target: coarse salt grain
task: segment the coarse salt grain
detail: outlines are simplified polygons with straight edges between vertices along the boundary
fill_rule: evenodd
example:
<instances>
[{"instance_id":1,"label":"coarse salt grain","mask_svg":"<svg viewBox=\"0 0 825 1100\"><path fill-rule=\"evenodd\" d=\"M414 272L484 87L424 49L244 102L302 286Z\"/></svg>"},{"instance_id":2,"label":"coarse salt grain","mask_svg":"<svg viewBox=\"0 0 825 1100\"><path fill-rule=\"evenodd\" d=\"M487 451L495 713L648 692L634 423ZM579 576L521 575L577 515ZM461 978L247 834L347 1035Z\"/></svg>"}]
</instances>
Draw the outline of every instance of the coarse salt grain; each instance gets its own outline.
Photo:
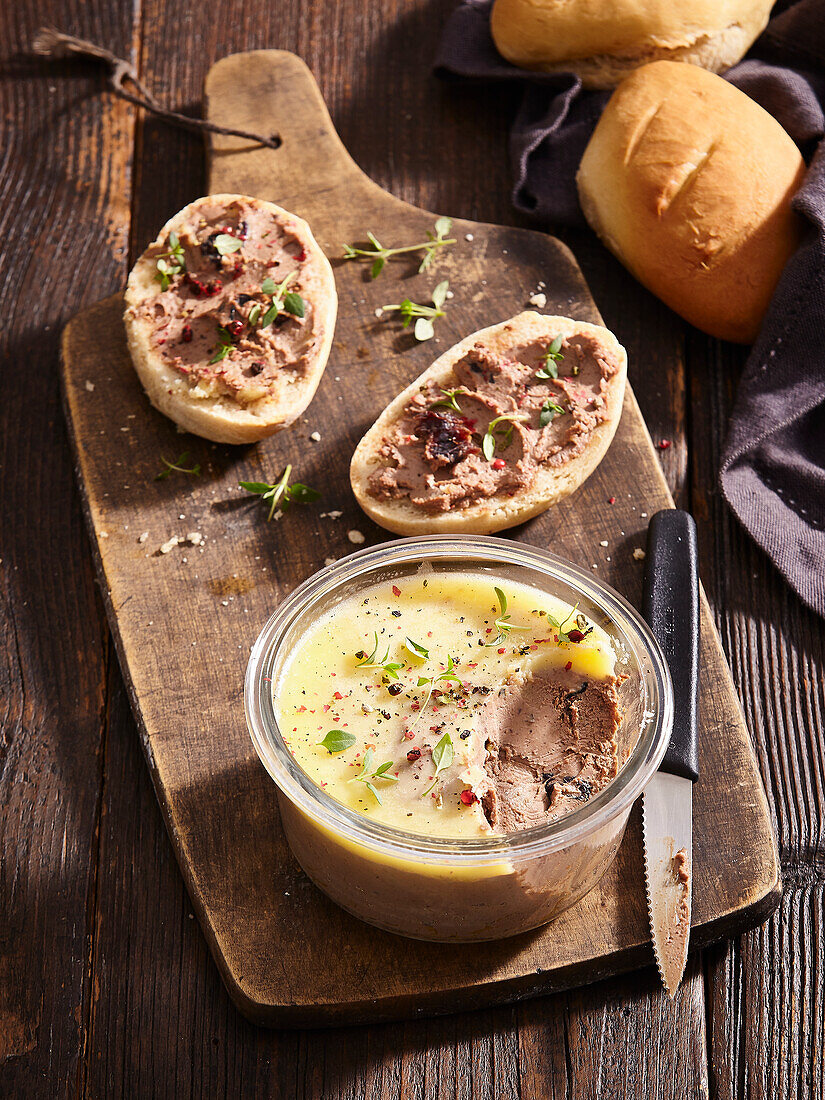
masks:
<instances>
[{"instance_id":1,"label":"coarse salt grain","mask_svg":"<svg viewBox=\"0 0 825 1100\"><path fill-rule=\"evenodd\" d=\"M181 540L178 535L173 536L166 542L159 547L159 554L168 554L173 548L179 544Z\"/></svg>"},{"instance_id":2,"label":"coarse salt grain","mask_svg":"<svg viewBox=\"0 0 825 1100\"><path fill-rule=\"evenodd\" d=\"M609 544L607 540L603 540L598 544L602 547L607 547Z\"/></svg>"},{"instance_id":3,"label":"coarse salt grain","mask_svg":"<svg viewBox=\"0 0 825 1100\"><path fill-rule=\"evenodd\" d=\"M466 234L465 235L465 240L472 242L474 239L474 237L472 233L468 233Z\"/></svg>"},{"instance_id":4,"label":"coarse salt grain","mask_svg":"<svg viewBox=\"0 0 825 1100\"><path fill-rule=\"evenodd\" d=\"M145 543L148 539L149 535L149 531L143 531L136 541L141 544Z\"/></svg>"},{"instance_id":5,"label":"coarse salt grain","mask_svg":"<svg viewBox=\"0 0 825 1100\"><path fill-rule=\"evenodd\" d=\"M333 511L325 512L320 514L320 518L329 518L335 520L339 518L343 515L343 512L339 510L331 510Z\"/></svg>"},{"instance_id":6,"label":"coarse salt grain","mask_svg":"<svg viewBox=\"0 0 825 1100\"><path fill-rule=\"evenodd\" d=\"M337 559L333 557L326 557L324 561L324 566L330 566L335 563Z\"/></svg>"},{"instance_id":7,"label":"coarse salt grain","mask_svg":"<svg viewBox=\"0 0 825 1100\"><path fill-rule=\"evenodd\" d=\"M85 389L89 392L93 392L95 388L95 384L89 380L85 380Z\"/></svg>"},{"instance_id":8,"label":"coarse salt grain","mask_svg":"<svg viewBox=\"0 0 825 1100\"><path fill-rule=\"evenodd\" d=\"M321 442L321 436L318 431L313 431L310 435L310 439L314 442Z\"/></svg>"},{"instance_id":9,"label":"coarse salt grain","mask_svg":"<svg viewBox=\"0 0 825 1100\"><path fill-rule=\"evenodd\" d=\"M360 530L354 529L350 529L347 533L348 540L352 543L358 545L365 543L365 536Z\"/></svg>"}]
</instances>

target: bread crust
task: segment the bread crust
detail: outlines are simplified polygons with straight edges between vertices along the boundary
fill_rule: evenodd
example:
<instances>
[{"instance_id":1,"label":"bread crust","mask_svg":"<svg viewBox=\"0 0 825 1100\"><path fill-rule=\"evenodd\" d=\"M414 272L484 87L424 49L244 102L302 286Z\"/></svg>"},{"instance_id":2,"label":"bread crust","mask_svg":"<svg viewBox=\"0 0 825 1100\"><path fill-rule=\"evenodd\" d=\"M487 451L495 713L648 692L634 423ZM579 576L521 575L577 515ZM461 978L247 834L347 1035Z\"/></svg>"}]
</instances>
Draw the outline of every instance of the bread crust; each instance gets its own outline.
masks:
<instances>
[{"instance_id":1,"label":"bread crust","mask_svg":"<svg viewBox=\"0 0 825 1100\"><path fill-rule=\"evenodd\" d=\"M728 81L696 67L658 61L634 72L612 95L584 153L577 178L580 201L587 220L608 247L643 284L689 322L713 336L740 343L753 342L785 264L800 241L801 223L789 205L803 178L805 165L793 141L770 115Z\"/></svg>"},{"instance_id":2,"label":"bread crust","mask_svg":"<svg viewBox=\"0 0 825 1100\"><path fill-rule=\"evenodd\" d=\"M612 441L621 415L626 379L627 358L625 350L612 333L603 327L567 318L526 311L515 317L470 334L443 354L391 402L358 444L351 461L350 478L355 497L366 514L384 528L400 535L418 535L430 533L492 533L521 523L544 511L576 490L596 468ZM616 357L620 369L610 378L605 398L607 418L595 427L582 452L558 467L540 467L533 486L512 496L501 494L475 502L467 507L433 515L408 501L378 499L369 492L369 475L386 464L378 455L385 435L423 384L430 380L447 389L453 376L453 366L479 342L495 351L504 351L515 342L528 342L539 339L550 340L559 335L566 338L577 334L592 334Z\"/></svg>"},{"instance_id":3,"label":"bread crust","mask_svg":"<svg viewBox=\"0 0 825 1100\"><path fill-rule=\"evenodd\" d=\"M691 63L717 73L738 62L766 26L773 0L623 0L495 0L491 16L491 31L498 50L508 60L521 67L544 72L575 72L587 88L613 88L636 68L659 59Z\"/></svg>"},{"instance_id":4,"label":"bread crust","mask_svg":"<svg viewBox=\"0 0 825 1100\"><path fill-rule=\"evenodd\" d=\"M329 261L315 240L306 222L275 204L244 195L218 194L200 198L189 204L171 218L134 266L126 283L124 320L128 346L133 364L151 404L185 430L220 443L246 444L258 441L288 426L302 414L312 399L323 374L332 344L337 310L337 295L334 277ZM177 232L206 204L226 206L238 201L268 212L293 226L305 245L306 257L319 281L319 292L313 295L321 336L305 374L300 377L290 376L284 371L272 393L248 403L242 403L229 395L193 396L193 387L187 377L166 361L158 349L152 325L138 315L138 309L158 295L156 257L172 231Z\"/></svg>"}]
</instances>

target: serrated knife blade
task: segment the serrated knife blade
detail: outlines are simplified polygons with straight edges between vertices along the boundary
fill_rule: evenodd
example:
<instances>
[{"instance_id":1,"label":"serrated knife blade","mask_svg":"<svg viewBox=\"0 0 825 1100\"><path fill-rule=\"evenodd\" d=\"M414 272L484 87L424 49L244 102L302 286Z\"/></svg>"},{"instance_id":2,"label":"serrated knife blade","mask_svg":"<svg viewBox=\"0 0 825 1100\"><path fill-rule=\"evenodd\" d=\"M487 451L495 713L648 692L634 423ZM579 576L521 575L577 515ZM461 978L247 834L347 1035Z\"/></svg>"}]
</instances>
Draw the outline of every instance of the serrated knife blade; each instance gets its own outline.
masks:
<instances>
[{"instance_id":1,"label":"serrated knife blade","mask_svg":"<svg viewBox=\"0 0 825 1100\"><path fill-rule=\"evenodd\" d=\"M654 953L663 984L670 997L674 997L685 968L690 932L692 902L692 780L659 772L648 785L643 794L643 828L646 888Z\"/></svg>"},{"instance_id":2,"label":"serrated knife blade","mask_svg":"<svg viewBox=\"0 0 825 1100\"><path fill-rule=\"evenodd\" d=\"M698 778L698 699L699 609L698 556L695 524L689 514L675 509L659 512L650 521L645 567L643 613L667 660L673 690L674 714L671 739L659 769L643 792L643 833L646 889L653 947L664 988L673 998L685 968L691 927L693 868L692 835L692 785Z\"/></svg>"}]
</instances>

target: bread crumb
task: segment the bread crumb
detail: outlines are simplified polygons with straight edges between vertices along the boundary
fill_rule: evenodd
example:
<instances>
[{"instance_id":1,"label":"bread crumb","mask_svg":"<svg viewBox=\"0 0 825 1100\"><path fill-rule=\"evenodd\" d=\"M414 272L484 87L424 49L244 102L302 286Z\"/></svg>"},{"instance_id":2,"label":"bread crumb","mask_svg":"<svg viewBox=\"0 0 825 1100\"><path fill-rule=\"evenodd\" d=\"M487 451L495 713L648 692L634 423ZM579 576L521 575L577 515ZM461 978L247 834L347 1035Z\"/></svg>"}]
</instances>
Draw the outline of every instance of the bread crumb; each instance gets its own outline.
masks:
<instances>
[{"instance_id":1,"label":"bread crumb","mask_svg":"<svg viewBox=\"0 0 825 1100\"><path fill-rule=\"evenodd\" d=\"M374 315L379 319L382 317L383 313L383 308L381 307L377 307L374 311Z\"/></svg>"},{"instance_id":2,"label":"bread crumb","mask_svg":"<svg viewBox=\"0 0 825 1100\"><path fill-rule=\"evenodd\" d=\"M607 540L603 540L598 544L602 547L607 547L609 544Z\"/></svg>"},{"instance_id":3,"label":"bread crumb","mask_svg":"<svg viewBox=\"0 0 825 1100\"><path fill-rule=\"evenodd\" d=\"M89 392L93 392L95 388L95 384L87 379L85 382L85 389Z\"/></svg>"},{"instance_id":4,"label":"bread crumb","mask_svg":"<svg viewBox=\"0 0 825 1100\"><path fill-rule=\"evenodd\" d=\"M355 529L351 529L347 532L347 536L350 542L357 545L363 544L365 541L365 535L359 530Z\"/></svg>"},{"instance_id":5,"label":"bread crumb","mask_svg":"<svg viewBox=\"0 0 825 1100\"><path fill-rule=\"evenodd\" d=\"M547 296L542 292L538 292L529 297L529 304L541 309L545 308L547 303Z\"/></svg>"},{"instance_id":6,"label":"bread crumb","mask_svg":"<svg viewBox=\"0 0 825 1100\"><path fill-rule=\"evenodd\" d=\"M193 546L203 546L205 542L205 538L201 532L194 531L187 534L184 540Z\"/></svg>"},{"instance_id":7,"label":"bread crumb","mask_svg":"<svg viewBox=\"0 0 825 1100\"><path fill-rule=\"evenodd\" d=\"M342 516L343 512L339 510L331 510L333 511L325 512L320 514L320 518L328 518L336 520Z\"/></svg>"},{"instance_id":8,"label":"bread crumb","mask_svg":"<svg viewBox=\"0 0 825 1100\"><path fill-rule=\"evenodd\" d=\"M318 431L313 431L310 435L310 439L314 442L321 442L321 436Z\"/></svg>"},{"instance_id":9,"label":"bread crumb","mask_svg":"<svg viewBox=\"0 0 825 1100\"><path fill-rule=\"evenodd\" d=\"M633 558L638 561L644 560L646 555L644 550L639 547L635 547L633 551Z\"/></svg>"},{"instance_id":10,"label":"bread crumb","mask_svg":"<svg viewBox=\"0 0 825 1100\"><path fill-rule=\"evenodd\" d=\"M141 544L145 543L148 539L149 535L149 531L143 531L136 541Z\"/></svg>"},{"instance_id":11,"label":"bread crumb","mask_svg":"<svg viewBox=\"0 0 825 1100\"><path fill-rule=\"evenodd\" d=\"M324 566L330 566L335 563L337 559L333 557L326 557L324 561Z\"/></svg>"},{"instance_id":12,"label":"bread crumb","mask_svg":"<svg viewBox=\"0 0 825 1100\"><path fill-rule=\"evenodd\" d=\"M174 535L166 542L159 547L158 553L164 555L168 553L181 542L180 536Z\"/></svg>"},{"instance_id":13,"label":"bread crumb","mask_svg":"<svg viewBox=\"0 0 825 1100\"><path fill-rule=\"evenodd\" d=\"M466 234L465 235L465 240L472 242L474 239L474 237L472 233L468 233Z\"/></svg>"},{"instance_id":14,"label":"bread crumb","mask_svg":"<svg viewBox=\"0 0 825 1100\"><path fill-rule=\"evenodd\" d=\"M105 539L109 538L109 534L106 530L102 530L99 532L100 538Z\"/></svg>"}]
</instances>

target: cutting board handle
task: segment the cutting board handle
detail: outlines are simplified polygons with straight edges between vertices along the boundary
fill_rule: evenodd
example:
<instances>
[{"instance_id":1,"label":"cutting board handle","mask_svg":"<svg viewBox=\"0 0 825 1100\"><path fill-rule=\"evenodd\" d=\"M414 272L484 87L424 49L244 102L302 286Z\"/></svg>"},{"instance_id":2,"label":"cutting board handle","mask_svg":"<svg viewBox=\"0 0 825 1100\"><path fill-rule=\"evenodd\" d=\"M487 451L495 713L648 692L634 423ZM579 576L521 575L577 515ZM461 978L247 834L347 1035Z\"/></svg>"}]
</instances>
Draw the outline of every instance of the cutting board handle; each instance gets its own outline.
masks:
<instances>
[{"instance_id":1,"label":"cutting board handle","mask_svg":"<svg viewBox=\"0 0 825 1100\"><path fill-rule=\"evenodd\" d=\"M227 56L211 67L204 86L205 108L208 119L219 124L280 137L282 144L279 149L257 146L235 136L208 135L209 180L211 193L238 192L239 161L243 158L243 187L248 191L252 180L255 196L281 205L313 222L330 206L330 190L356 191L355 201L362 201L365 192L382 191L353 161L337 134L317 84L307 65L294 53L278 50L263 50Z\"/></svg>"}]
</instances>

